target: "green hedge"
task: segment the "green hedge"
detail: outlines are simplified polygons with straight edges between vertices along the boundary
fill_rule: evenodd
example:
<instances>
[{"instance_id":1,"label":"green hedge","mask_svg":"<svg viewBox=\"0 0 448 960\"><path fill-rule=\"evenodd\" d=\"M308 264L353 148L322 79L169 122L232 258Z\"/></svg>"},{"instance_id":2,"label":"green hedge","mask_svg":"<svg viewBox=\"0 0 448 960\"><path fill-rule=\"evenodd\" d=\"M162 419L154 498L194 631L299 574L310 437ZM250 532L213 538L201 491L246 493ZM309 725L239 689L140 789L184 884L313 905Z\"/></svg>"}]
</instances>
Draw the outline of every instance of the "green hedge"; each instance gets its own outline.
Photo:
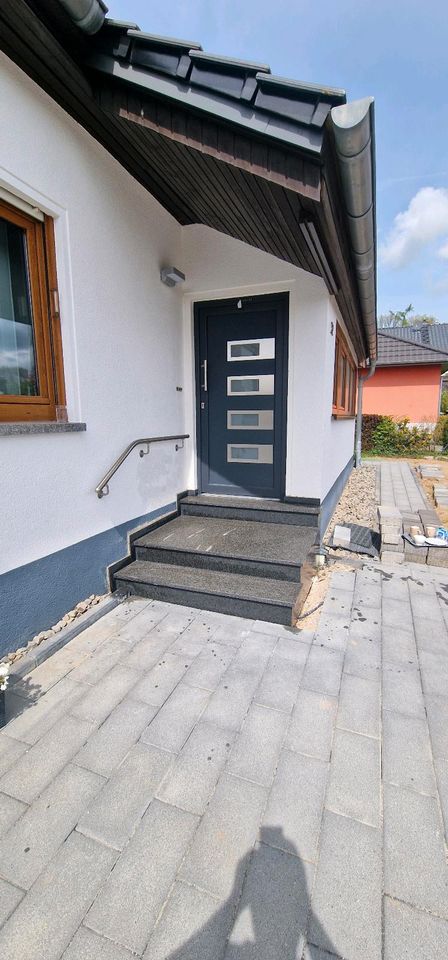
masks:
<instances>
[{"instance_id":1,"label":"green hedge","mask_svg":"<svg viewBox=\"0 0 448 960\"><path fill-rule=\"evenodd\" d=\"M376 455L399 456L417 456L428 451L433 440L432 431L416 427L409 427L409 420L405 418L401 419L395 419L389 416L375 415L364 415L362 425L362 449Z\"/></svg>"}]
</instances>

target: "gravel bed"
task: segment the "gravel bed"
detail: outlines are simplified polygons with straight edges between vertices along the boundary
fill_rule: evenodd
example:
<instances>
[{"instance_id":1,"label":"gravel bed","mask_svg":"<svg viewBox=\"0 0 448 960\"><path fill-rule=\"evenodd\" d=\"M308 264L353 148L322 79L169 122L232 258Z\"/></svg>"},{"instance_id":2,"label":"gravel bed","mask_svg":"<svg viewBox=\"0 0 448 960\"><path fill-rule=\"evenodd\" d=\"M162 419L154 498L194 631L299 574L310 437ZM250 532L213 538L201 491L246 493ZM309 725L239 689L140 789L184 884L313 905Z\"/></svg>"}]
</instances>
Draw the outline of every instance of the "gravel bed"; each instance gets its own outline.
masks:
<instances>
[{"instance_id":1,"label":"gravel bed","mask_svg":"<svg viewBox=\"0 0 448 960\"><path fill-rule=\"evenodd\" d=\"M0 663L7 663L12 664L19 660L28 652L38 646L44 641L55 635L91 608L101 602L108 595L92 595L85 600L79 602L76 607L69 611L55 624L46 630L39 633L28 642L26 646L20 648L5 655L0 659Z\"/></svg>"},{"instance_id":2,"label":"gravel bed","mask_svg":"<svg viewBox=\"0 0 448 960\"><path fill-rule=\"evenodd\" d=\"M335 524L357 523L375 530L379 530L378 522L376 492L376 467L372 465L363 465L357 469L353 470L336 508L326 532L325 538L327 542L334 530Z\"/></svg>"}]
</instances>

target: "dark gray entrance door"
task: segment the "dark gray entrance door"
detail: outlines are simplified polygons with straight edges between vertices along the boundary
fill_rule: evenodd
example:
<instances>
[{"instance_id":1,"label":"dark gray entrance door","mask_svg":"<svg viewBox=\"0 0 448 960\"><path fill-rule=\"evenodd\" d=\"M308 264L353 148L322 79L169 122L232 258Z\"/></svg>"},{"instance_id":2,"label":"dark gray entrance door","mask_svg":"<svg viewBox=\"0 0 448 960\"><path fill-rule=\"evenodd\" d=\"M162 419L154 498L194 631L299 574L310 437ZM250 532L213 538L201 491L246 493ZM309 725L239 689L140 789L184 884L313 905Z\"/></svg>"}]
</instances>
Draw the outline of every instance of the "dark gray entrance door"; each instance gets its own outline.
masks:
<instances>
[{"instance_id":1,"label":"dark gray entrance door","mask_svg":"<svg viewBox=\"0 0 448 960\"><path fill-rule=\"evenodd\" d=\"M286 418L288 294L204 303L196 305L196 347L200 492L229 495L280 498L284 495Z\"/></svg>"}]
</instances>

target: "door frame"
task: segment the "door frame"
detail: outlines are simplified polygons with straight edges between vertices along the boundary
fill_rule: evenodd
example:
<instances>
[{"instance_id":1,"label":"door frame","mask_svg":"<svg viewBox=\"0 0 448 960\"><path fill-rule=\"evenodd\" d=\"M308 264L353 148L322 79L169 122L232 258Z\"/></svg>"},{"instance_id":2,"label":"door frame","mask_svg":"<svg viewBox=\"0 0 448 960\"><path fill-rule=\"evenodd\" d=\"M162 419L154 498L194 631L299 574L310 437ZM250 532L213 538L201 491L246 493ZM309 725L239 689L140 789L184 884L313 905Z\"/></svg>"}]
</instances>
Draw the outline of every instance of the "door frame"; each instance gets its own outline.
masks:
<instances>
[{"instance_id":1,"label":"door frame","mask_svg":"<svg viewBox=\"0 0 448 960\"><path fill-rule=\"evenodd\" d=\"M201 455L203 437L200 410L201 378L200 359L200 325L202 312L212 310L217 313L224 313L230 309L239 309L237 304L242 304L242 313L245 305L252 308L257 302L261 302L268 307L272 306L278 310L279 320L283 327L283 345L281 361L284 388L281 400L281 420L278 439L281 466L280 470L279 501L285 500L286 480L287 433L288 373L289 331L289 310L290 294L288 290L278 292L193 301L194 331L195 407L196 435L196 470L198 493L203 493L203 466ZM241 496L247 500L246 495Z\"/></svg>"}]
</instances>

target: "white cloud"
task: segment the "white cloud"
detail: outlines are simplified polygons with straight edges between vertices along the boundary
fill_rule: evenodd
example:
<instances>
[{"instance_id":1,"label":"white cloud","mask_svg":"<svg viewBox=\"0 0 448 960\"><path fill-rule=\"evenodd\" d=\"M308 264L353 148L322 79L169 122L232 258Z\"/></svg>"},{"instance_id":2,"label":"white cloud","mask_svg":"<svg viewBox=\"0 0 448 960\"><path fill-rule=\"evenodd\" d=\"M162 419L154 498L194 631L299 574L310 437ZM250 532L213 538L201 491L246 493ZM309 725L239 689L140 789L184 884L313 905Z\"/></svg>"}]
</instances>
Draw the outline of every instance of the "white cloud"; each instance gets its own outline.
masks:
<instances>
[{"instance_id":1,"label":"white cloud","mask_svg":"<svg viewBox=\"0 0 448 960\"><path fill-rule=\"evenodd\" d=\"M448 189L442 188L425 187L419 190L411 200L407 209L395 217L392 229L386 241L379 250L383 263L393 268L405 266L414 259L423 248L433 241L448 233ZM439 255L448 258L448 242L442 246Z\"/></svg>"},{"instance_id":2,"label":"white cloud","mask_svg":"<svg viewBox=\"0 0 448 960\"><path fill-rule=\"evenodd\" d=\"M448 240L438 251L438 256L443 259L447 259L448 261Z\"/></svg>"}]
</instances>

